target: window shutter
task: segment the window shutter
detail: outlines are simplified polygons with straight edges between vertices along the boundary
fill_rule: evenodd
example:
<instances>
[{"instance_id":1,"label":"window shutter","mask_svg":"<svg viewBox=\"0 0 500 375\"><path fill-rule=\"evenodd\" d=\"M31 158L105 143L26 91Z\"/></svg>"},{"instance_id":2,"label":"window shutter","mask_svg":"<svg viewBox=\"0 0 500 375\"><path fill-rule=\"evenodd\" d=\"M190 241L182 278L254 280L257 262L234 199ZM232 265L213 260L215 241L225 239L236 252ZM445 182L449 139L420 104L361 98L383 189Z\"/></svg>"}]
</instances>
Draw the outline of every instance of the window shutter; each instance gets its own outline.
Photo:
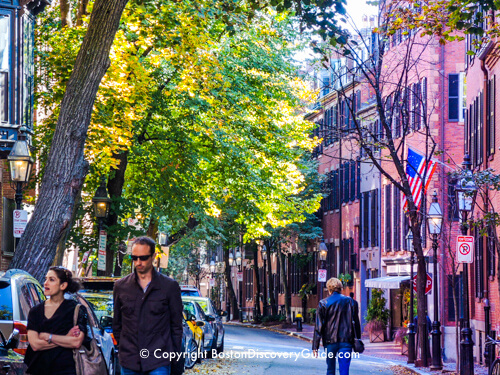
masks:
<instances>
[{"instance_id":1,"label":"window shutter","mask_svg":"<svg viewBox=\"0 0 500 375\"><path fill-rule=\"evenodd\" d=\"M372 190L371 195L371 222L370 224L371 228L371 246L373 247L378 246L378 190Z\"/></svg>"},{"instance_id":2,"label":"window shutter","mask_svg":"<svg viewBox=\"0 0 500 375\"><path fill-rule=\"evenodd\" d=\"M459 74L449 74L448 79L448 121L459 121L459 104L460 106L459 99Z\"/></svg>"},{"instance_id":3,"label":"window shutter","mask_svg":"<svg viewBox=\"0 0 500 375\"><path fill-rule=\"evenodd\" d=\"M427 79L428 78L424 77L421 84L421 117L420 115L421 122L420 127L424 126L426 122L427 110Z\"/></svg>"},{"instance_id":4,"label":"window shutter","mask_svg":"<svg viewBox=\"0 0 500 375\"><path fill-rule=\"evenodd\" d=\"M488 146L488 155L490 156L495 153L495 93L496 77L495 74L489 82L488 87L489 98L488 96L488 125L487 136L488 138L487 142Z\"/></svg>"},{"instance_id":5,"label":"window shutter","mask_svg":"<svg viewBox=\"0 0 500 375\"><path fill-rule=\"evenodd\" d=\"M394 223L394 240L393 247L394 251L399 251L401 248L401 225L400 221L401 219L400 215L401 203L400 193L397 188L393 187L393 191Z\"/></svg>"},{"instance_id":6,"label":"window shutter","mask_svg":"<svg viewBox=\"0 0 500 375\"><path fill-rule=\"evenodd\" d=\"M351 201L355 199L356 195L356 162L353 160L351 160L350 165L350 199Z\"/></svg>"},{"instance_id":7,"label":"window shutter","mask_svg":"<svg viewBox=\"0 0 500 375\"><path fill-rule=\"evenodd\" d=\"M363 231L363 245L365 248L370 246L369 243L369 233L370 225L369 227L370 219L370 209L369 211L370 203L370 194L369 192L365 192L364 194L363 192L363 226L364 224Z\"/></svg>"}]
</instances>

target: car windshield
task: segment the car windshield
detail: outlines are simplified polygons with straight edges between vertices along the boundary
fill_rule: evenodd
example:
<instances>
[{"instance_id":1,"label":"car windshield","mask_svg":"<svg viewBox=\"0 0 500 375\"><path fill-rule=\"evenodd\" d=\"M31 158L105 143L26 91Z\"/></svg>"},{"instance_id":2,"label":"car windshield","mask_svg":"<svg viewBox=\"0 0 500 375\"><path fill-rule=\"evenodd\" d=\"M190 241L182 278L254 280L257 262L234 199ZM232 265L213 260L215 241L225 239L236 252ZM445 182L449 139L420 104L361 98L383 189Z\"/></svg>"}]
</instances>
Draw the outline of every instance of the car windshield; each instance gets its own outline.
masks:
<instances>
[{"instance_id":1,"label":"car windshield","mask_svg":"<svg viewBox=\"0 0 500 375\"><path fill-rule=\"evenodd\" d=\"M185 312L186 310L188 314L191 314L195 316L196 318L196 314L195 307L192 303L188 302L183 302L184 310Z\"/></svg>"},{"instance_id":2,"label":"car windshield","mask_svg":"<svg viewBox=\"0 0 500 375\"><path fill-rule=\"evenodd\" d=\"M12 320L13 318L12 293L10 283L0 281L0 320Z\"/></svg>"},{"instance_id":3,"label":"car windshield","mask_svg":"<svg viewBox=\"0 0 500 375\"><path fill-rule=\"evenodd\" d=\"M190 290L181 290L181 295L184 296L199 296L199 295L198 291Z\"/></svg>"},{"instance_id":4,"label":"car windshield","mask_svg":"<svg viewBox=\"0 0 500 375\"><path fill-rule=\"evenodd\" d=\"M103 316L108 316L113 317L113 300L111 294L85 293L79 293L91 304L97 318L100 321Z\"/></svg>"}]
</instances>

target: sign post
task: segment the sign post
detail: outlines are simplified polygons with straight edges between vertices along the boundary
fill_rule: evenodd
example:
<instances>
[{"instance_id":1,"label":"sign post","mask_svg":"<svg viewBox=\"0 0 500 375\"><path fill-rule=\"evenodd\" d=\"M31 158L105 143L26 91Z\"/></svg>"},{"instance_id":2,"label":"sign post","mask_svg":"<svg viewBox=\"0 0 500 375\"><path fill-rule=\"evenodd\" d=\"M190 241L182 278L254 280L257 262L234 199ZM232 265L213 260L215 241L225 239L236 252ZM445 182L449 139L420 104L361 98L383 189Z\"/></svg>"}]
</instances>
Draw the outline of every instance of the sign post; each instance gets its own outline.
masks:
<instances>
[{"instance_id":1,"label":"sign post","mask_svg":"<svg viewBox=\"0 0 500 375\"><path fill-rule=\"evenodd\" d=\"M457 241L457 263L473 263L474 241L474 236L458 236Z\"/></svg>"},{"instance_id":2,"label":"sign post","mask_svg":"<svg viewBox=\"0 0 500 375\"><path fill-rule=\"evenodd\" d=\"M426 295L428 295L432 290L433 281L431 276L427 273L425 292ZM417 291L417 275L415 274L413 278L412 285L413 283L413 289L416 293Z\"/></svg>"},{"instance_id":3,"label":"sign post","mask_svg":"<svg viewBox=\"0 0 500 375\"><path fill-rule=\"evenodd\" d=\"M26 210L14 210L13 213L13 232L14 238L21 238L21 237L25 230L28 220L28 214Z\"/></svg>"},{"instance_id":4,"label":"sign post","mask_svg":"<svg viewBox=\"0 0 500 375\"><path fill-rule=\"evenodd\" d=\"M326 282L327 280L327 270L325 269L318 269L318 282Z\"/></svg>"},{"instance_id":5,"label":"sign post","mask_svg":"<svg viewBox=\"0 0 500 375\"><path fill-rule=\"evenodd\" d=\"M101 229L99 236L98 260L98 270L101 271L105 271L106 269L106 247L107 235L106 231L102 230Z\"/></svg>"}]
</instances>

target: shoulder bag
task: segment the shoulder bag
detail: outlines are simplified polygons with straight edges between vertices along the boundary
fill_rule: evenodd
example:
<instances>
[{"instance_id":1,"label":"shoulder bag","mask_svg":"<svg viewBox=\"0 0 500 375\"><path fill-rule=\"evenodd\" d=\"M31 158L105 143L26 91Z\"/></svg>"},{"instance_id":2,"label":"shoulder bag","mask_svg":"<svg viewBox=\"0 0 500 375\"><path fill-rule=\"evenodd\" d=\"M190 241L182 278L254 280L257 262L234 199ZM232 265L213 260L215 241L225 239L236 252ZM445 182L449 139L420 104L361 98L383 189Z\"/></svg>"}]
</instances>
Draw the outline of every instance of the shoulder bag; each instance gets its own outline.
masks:
<instances>
[{"instance_id":1,"label":"shoulder bag","mask_svg":"<svg viewBox=\"0 0 500 375\"><path fill-rule=\"evenodd\" d=\"M80 347L73 350L73 354L76 367L76 375L103 375L108 373L106 364L92 332L92 335L90 343L90 349L87 349L83 343ZM79 310L81 305L79 303L75 308L74 315L73 326L77 325Z\"/></svg>"},{"instance_id":2,"label":"shoulder bag","mask_svg":"<svg viewBox=\"0 0 500 375\"><path fill-rule=\"evenodd\" d=\"M365 348L364 344L361 339L356 337L356 332L354 319L353 315L351 320L353 335L354 335L353 346L353 351L360 354L364 352ZM352 306L352 302L351 304L351 314L354 315L353 313Z\"/></svg>"}]
</instances>

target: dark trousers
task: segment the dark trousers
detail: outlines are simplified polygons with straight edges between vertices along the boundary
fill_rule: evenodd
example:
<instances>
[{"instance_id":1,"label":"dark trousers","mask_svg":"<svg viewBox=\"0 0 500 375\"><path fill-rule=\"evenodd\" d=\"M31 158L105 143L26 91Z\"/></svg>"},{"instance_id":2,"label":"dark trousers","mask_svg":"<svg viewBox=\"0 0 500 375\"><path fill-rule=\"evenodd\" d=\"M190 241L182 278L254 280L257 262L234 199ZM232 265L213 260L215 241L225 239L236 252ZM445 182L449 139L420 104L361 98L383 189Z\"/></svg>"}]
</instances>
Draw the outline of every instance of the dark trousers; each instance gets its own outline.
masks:
<instances>
[{"instance_id":1,"label":"dark trousers","mask_svg":"<svg viewBox=\"0 0 500 375\"><path fill-rule=\"evenodd\" d=\"M327 363L327 375L335 375L336 365L336 361L338 357L339 364L339 371L340 375L348 375L351 360L352 348L352 344L348 343L331 343L326 346L327 357L326 361Z\"/></svg>"}]
</instances>

